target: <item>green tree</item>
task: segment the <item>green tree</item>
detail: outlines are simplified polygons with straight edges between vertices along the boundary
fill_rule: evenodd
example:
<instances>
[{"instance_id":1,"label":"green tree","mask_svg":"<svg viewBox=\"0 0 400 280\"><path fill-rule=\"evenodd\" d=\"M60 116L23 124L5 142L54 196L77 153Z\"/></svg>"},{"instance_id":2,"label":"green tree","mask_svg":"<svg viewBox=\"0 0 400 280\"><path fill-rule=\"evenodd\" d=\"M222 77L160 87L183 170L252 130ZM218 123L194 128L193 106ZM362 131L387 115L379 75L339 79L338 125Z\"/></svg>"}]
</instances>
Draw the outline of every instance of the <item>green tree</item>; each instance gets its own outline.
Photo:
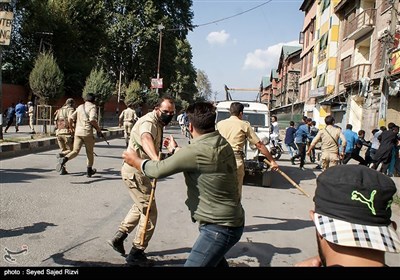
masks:
<instances>
[{"instance_id":1,"label":"green tree","mask_svg":"<svg viewBox=\"0 0 400 280\"><path fill-rule=\"evenodd\" d=\"M83 91L82 96L84 99L90 93L95 96L96 102L100 109L99 120L99 124L103 125L102 124L103 115L104 111L104 104L109 100L112 95L113 85L103 68L98 69L94 68L91 72L86 81Z\"/></svg>"},{"instance_id":2,"label":"green tree","mask_svg":"<svg viewBox=\"0 0 400 280\"><path fill-rule=\"evenodd\" d=\"M150 90L146 93L145 94L145 100L144 100L146 104L147 104L149 108L154 108L158 101L160 97L159 94L157 94L155 90Z\"/></svg>"},{"instance_id":3,"label":"green tree","mask_svg":"<svg viewBox=\"0 0 400 280\"><path fill-rule=\"evenodd\" d=\"M187 100L190 104L194 101L197 93L197 89L195 85L196 77L196 72L194 67L192 63L192 57L191 46L187 40L176 40L178 54L175 58L175 75L176 73L175 81L171 85L171 95L177 98L179 97L184 100Z\"/></svg>"},{"instance_id":4,"label":"green tree","mask_svg":"<svg viewBox=\"0 0 400 280\"><path fill-rule=\"evenodd\" d=\"M46 0L32 0L28 1L16 1L13 7L15 18L13 28L12 47L6 47L3 58L4 64L11 65L4 72L4 81L9 82L16 82L22 85L26 82L38 53L47 50L51 50L65 76L65 93L69 96L79 96L85 84L85 79L94 67L100 66L107 70L113 84L117 83L119 72L124 71L123 83L134 80L147 87L150 85L150 79L157 76L158 54L160 42L160 31L157 27L161 24L166 27L162 30L160 73L164 86L160 93L173 93L191 101L196 90L193 85L195 80L195 72L191 62L192 57L190 45L186 39L188 32L193 29L192 21L193 17L192 6L192 0L153 0L137 1L115 0Z\"/></svg>"},{"instance_id":5,"label":"green tree","mask_svg":"<svg viewBox=\"0 0 400 280\"><path fill-rule=\"evenodd\" d=\"M144 97L142 88L139 82L137 81L132 81L126 90L126 94L124 100L125 105L127 106L130 104L131 104L135 107L142 105L144 100Z\"/></svg>"},{"instance_id":6,"label":"green tree","mask_svg":"<svg viewBox=\"0 0 400 280\"><path fill-rule=\"evenodd\" d=\"M78 96L82 91L85 81L91 70L97 64L100 50L107 40L105 33L106 28L104 2L103 0L55 0L32 0L30 1L18 1L14 7L16 18L13 28L14 32L12 40L13 48L8 48L4 54L4 61L12 63L13 67L11 71L7 71L6 76L8 82L25 83L33 64L35 57L41 52L51 50L65 76L65 91L68 96Z\"/></svg>"},{"instance_id":7,"label":"green tree","mask_svg":"<svg viewBox=\"0 0 400 280\"><path fill-rule=\"evenodd\" d=\"M50 102L63 95L64 80L64 76L57 64L56 60L54 59L53 54L49 53L42 53L36 59L34 67L31 72L29 76L29 83L32 90L33 94L39 97L39 103L43 105Z\"/></svg>"},{"instance_id":8,"label":"green tree","mask_svg":"<svg viewBox=\"0 0 400 280\"><path fill-rule=\"evenodd\" d=\"M158 57L158 53L160 42L160 31L157 27L161 24L165 27L162 31L160 70L160 75L163 79L164 88L160 92L167 92L172 90L172 85L175 81L177 76L175 67L179 66L175 60L178 55L178 50L177 41L182 41L186 39L187 34L193 27L192 22L193 14L190 9L193 1L165 0L131 1L117 0L106 2L108 29L107 27L108 45L102 49L102 59L105 65L109 65L110 72L117 78L119 71L124 71L124 77L125 81L135 80L140 82L141 85L150 86L150 78L155 78L157 74Z\"/></svg>"},{"instance_id":9,"label":"green tree","mask_svg":"<svg viewBox=\"0 0 400 280\"><path fill-rule=\"evenodd\" d=\"M198 70L197 73L196 86L198 91L195 99L210 100L211 98L212 93L211 84L206 73L202 70Z\"/></svg>"}]
</instances>

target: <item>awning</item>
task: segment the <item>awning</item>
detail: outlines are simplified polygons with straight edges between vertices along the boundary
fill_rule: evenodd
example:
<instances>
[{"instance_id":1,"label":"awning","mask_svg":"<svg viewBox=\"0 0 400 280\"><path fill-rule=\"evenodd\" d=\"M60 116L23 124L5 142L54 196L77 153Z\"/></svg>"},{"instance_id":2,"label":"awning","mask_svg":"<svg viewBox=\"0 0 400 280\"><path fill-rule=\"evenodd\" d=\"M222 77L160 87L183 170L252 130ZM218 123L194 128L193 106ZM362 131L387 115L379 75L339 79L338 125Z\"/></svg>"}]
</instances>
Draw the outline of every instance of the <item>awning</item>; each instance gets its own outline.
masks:
<instances>
[{"instance_id":1,"label":"awning","mask_svg":"<svg viewBox=\"0 0 400 280\"><path fill-rule=\"evenodd\" d=\"M320 103L325 103L325 105L330 105L326 103L333 103L333 99L337 97L340 97L346 93L346 91L341 91L343 92L340 92L336 94L330 94L324 97L323 99L317 100L317 103L322 104Z\"/></svg>"}]
</instances>

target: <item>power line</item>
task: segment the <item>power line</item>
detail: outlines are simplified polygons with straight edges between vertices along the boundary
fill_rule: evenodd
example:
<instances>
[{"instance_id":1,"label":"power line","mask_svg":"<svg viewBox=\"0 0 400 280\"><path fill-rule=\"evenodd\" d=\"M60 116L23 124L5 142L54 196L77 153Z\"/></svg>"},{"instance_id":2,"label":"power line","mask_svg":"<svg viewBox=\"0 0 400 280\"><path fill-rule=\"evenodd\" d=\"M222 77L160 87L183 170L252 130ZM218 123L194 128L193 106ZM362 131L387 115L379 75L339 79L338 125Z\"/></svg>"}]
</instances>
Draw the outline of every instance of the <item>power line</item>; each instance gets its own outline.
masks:
<instances>
[{"instance_id":1,"label":"power line","mask_svg":"<svg viewBox=\"0 0 400 280\"><path fill-rule=\"evenodd\" d=\"M230 16L220 19L212 21L207 23L196 25L194 25L194 28L200 27L208 25L213 24L230 19L238 16L249 12L267 4L273 1L271 0L270 0L261 4L249 9L234 15Z\"/></svg>"}]
</instances>

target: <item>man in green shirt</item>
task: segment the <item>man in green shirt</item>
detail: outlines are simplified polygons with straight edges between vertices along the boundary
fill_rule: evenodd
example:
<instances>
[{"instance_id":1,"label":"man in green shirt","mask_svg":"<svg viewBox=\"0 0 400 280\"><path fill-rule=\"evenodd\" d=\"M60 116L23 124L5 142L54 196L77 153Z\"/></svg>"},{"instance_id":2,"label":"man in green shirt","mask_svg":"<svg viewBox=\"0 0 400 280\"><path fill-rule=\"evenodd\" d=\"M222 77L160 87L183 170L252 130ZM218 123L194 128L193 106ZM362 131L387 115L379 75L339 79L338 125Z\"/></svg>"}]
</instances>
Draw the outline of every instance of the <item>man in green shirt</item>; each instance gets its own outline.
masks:
<instances>
[{"instance_id":1,"label":"man in green shirt","mask_svg":"<svg viewBox=\"0 0 400 280\"><path fill-rule=\"evenodd\" d=\"M229 266L224 256L241 238L244 225L244 210L240 201L235 157L231 146L215 129L215 122L216 114L215 107L210 102L201 102L190 105L187 109L189 124L188 130L194 136L190 145L180 148L172 136L163 143L173 155L161 161L142 159L132 150L124 151L123 156L125 163L138 169L145 175L151 178L166 177L176 173L183 172L186 180L188 197L186 203L191 213L192 220L199 223L200 234L196 241L184 266Z\"/></svg>"}]
</instances>

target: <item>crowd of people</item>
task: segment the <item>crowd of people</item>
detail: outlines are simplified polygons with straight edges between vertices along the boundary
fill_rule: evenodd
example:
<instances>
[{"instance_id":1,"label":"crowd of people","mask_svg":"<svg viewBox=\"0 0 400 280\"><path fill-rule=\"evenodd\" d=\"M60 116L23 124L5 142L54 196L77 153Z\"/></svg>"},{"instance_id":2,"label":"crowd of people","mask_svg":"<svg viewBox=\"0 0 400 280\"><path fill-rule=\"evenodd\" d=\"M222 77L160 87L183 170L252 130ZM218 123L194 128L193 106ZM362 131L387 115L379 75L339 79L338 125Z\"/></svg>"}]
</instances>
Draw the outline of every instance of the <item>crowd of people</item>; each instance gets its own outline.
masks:
<instances>
[{"instance_id":1,"label":"crowd of people","mask_svg":"<svg viewBox=\"0 0 400 280\"><path fill-rule=\"evenodd\" d=\"M306 155L310 156L310 162L317 163L316 169L326 170L328 167L335 166L339 164L346 164L352 159L356 161L360 164L377 170L389 176L394 176L396 173L400 175L400 164L399 155L400 141L399 126L393 123L389 123L387 127L382 126L378 129L373 129L371 132L373 136L369 141L365 139L366 132L362 129L357 132L353 131L353 124L347 124L344 132L340 127L335 124L335 120L333 116L329 115L325 117L325 127L322 129L317 129L315 121L308 117L304 116L301 123L296 128L293 121L290 122L290 126L286 128L284 141L292 163L294 166L296 158L300 160L300 169L304 170ZM317 145L320 147L320 155L317 160L315 149Z\"/></svg>"},{"instance_id":2,"label":"crowd of people","mask_svg":"<svg viewBox=\"0 0 400 280\"><path fill-rule=\"evenodd\" d=\"M25 117L29 118L28 122L31 131L30 132L31 134L35 134L34 124L35 116L34 118L35 113L33 103L34 102L30 101L26 104L23 103L23 100L19 100L18 104L13 103L7 108L3 114L3 115L6 119L6 126L4 132L5 133L7 133L9 128L13 125L15 119L15 132L18 133L19 131L19 126L23 124Z\"/></svg>"},{"instance_id":3,"label":"crowd of people","mask_svg":"<svg viewBox=\"0 0 400 280\"><path fill-rule=\"evenodd\" d=\"M125 257L127 266L151 266L155 263L146 256L145 252L156 228L158 211L154 193L156 179L182 172L185 178L187 197L186 202L192 221L198 223L199 234L184 265L190 267L227 267L226 253L241 239L245 225L245 210L241 204L244 172L243 150L247 140L269 160L273 172L279 170L279 166L248 122L243 120L244 104L234 101L230 108L230 118L216 122L216 108L212 102L197 102L190 105L177 117L183 134L188 134L192 140L186 146L180 147L172 135L164 137L164 129L175 116L175 100L168 96L160 98L154 110L138 118L131 105L119 115L119 127L123 126L126 149L122 154L123 164L121 170L122 180L132 200L132 205L120 223L116 232L107 242L116 252ZM286 130L285 143L294 165L296 158L300 160L300 169L304 170L306 155L310 155L310 161L318 164L323 171L317 178L317 187L314 198L314 209L310 210L310 216L315 225L318 255L298 263L296 266L385 266L385 252L400 253L400 242L395 223L391 219L391 204L396 191L395 183L389 178L390 172L399 171L399 127L393 123L372 131L374 137L369 141L365 140L365 131L353 132L351 123L347 125L344 132L337 126L332 116L326 116L324 129L317 129L315 121L305 116L296 128L293 121ZM97 119L96 101L94 94L88 94L84 97L85 103L75 108L75 100L69 99L55 114L56 134L60 148L56 170L62 175L68 174L65 164L79 154L81 148L85 144L87 160L87 176L91 177L97 172L94 168L94 130L99 138L102 134ZM279 141L279 126L277 116L273 116L271 134L275 141ZM125 252L124 241L136 229L129 254ZM317 157L315 147L320 141L321 157ZM361 164L345 166L351 159L357 160ZM363 146L368 148L363 158L360 153ZM18 123L18 114L10 109L10 118L15 114ZM169 151L166 155L161 152L163 147Z\"/></svg>"}]
</instances>

